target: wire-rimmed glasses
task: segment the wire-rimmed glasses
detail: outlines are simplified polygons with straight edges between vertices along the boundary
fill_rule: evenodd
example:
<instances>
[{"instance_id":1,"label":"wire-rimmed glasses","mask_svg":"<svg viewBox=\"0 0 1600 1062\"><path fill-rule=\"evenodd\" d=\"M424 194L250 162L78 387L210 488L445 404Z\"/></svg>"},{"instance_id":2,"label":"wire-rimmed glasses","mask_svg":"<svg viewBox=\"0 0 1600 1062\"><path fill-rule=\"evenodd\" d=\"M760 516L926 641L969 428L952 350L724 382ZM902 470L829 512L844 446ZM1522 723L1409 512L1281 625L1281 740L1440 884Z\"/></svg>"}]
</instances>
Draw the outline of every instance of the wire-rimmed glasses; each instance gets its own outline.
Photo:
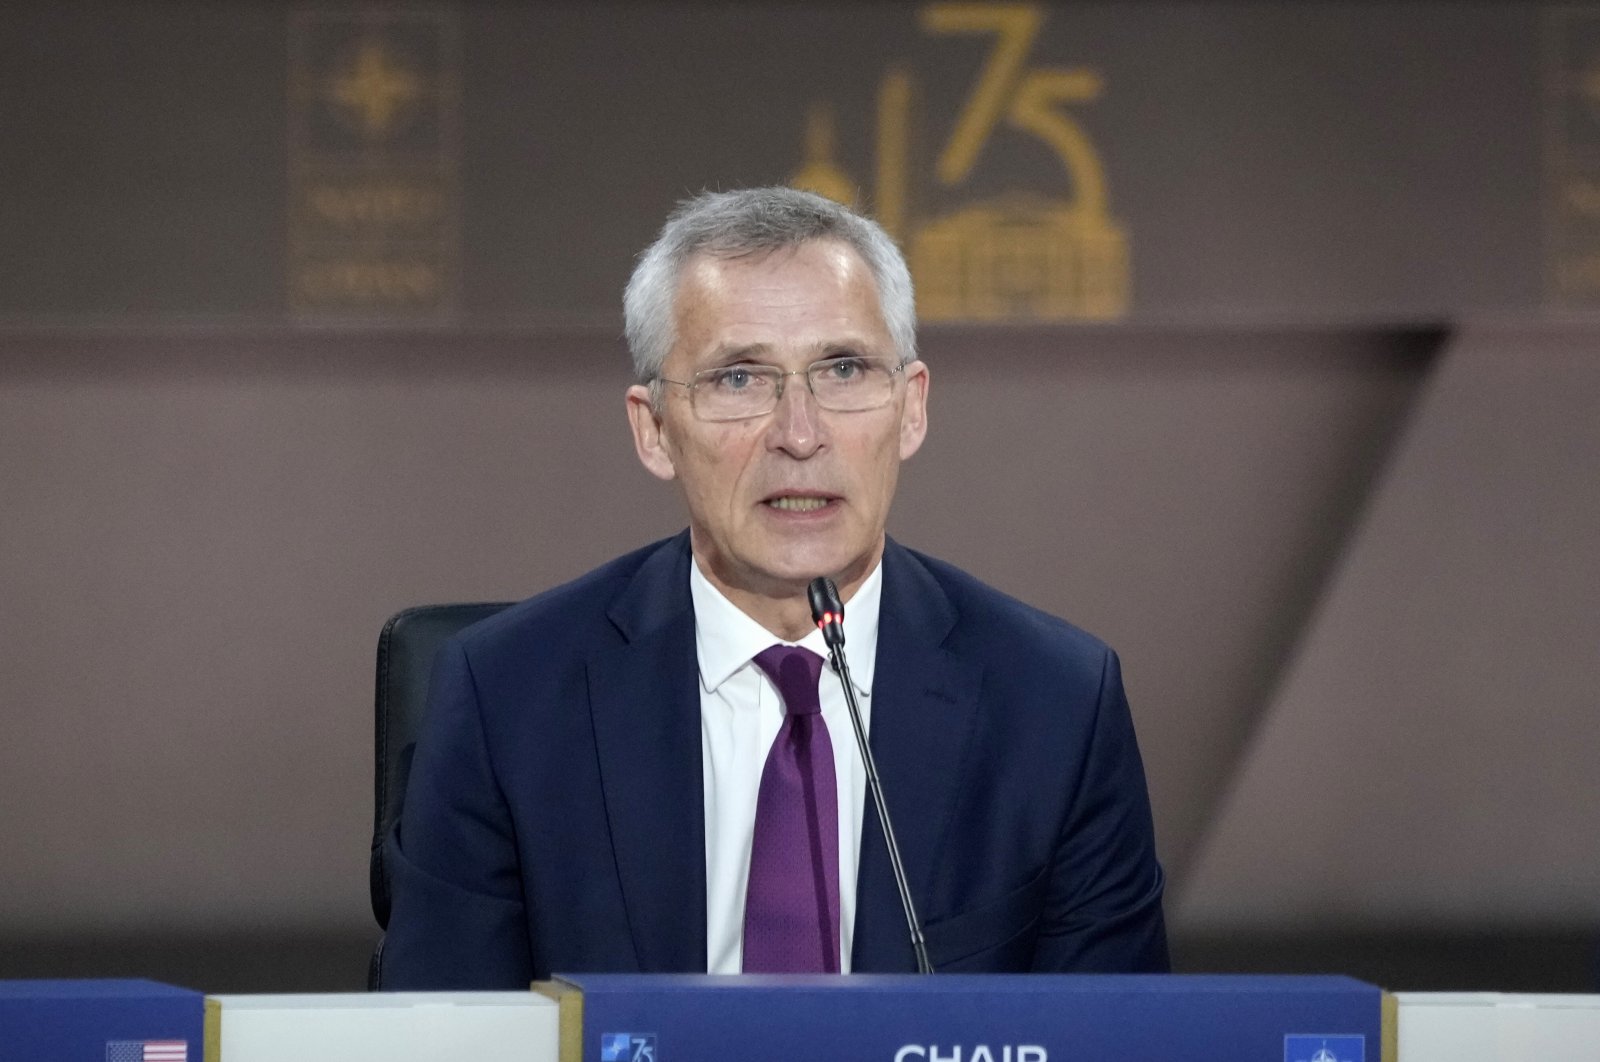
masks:
<instances>
[{"instance_id":1,"label":"wire-rimmed glasses","mask_svg":"<svg viewBox=\"0 0 1600 1062\"><path fill-rule=\"evenodd\" d=\"M708 421L732 421L764 415L777 408L789 376L803 376L820 409L838 412L862 412L886 406L893 396L895 377L905 369L905 363L887 358L851 355L821 359L800 370L787 371L768 365L738 363L701 370L685 381L656 377L658 381L685 387L689 393L692 408L697 418Z\"/></svg>"}]
</instances>

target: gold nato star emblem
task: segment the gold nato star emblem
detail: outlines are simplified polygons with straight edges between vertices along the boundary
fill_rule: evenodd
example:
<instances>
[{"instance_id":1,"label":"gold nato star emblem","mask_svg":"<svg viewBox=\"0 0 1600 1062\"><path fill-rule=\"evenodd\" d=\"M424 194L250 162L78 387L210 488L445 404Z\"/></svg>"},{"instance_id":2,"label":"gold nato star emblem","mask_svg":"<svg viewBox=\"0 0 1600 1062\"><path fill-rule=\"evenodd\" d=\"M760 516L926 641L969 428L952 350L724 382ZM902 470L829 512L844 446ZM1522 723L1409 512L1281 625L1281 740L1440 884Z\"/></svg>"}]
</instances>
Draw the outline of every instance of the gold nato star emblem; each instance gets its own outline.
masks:
<instances>
[{"instance_id":1,"label":"gold nato star emblem","mask_svg":"<svg viewBox=\"0 0 1600 1062\"><path fill-rule=\"evenodd\" d=\"M1596 56L1585 69L1577 73L1575 81L1577 94L1587 102L1591 107L1600 108L1600 56Z\"/></svg>"},{"instance_id":2,"label":"gold nato star emblem","mask_svg":"<svg viewBox=\"0 0 1600 1062\"><path fill-rule=\"evenodd\" d=\"M381 41L370 39L361 44L348 68L330 81L329 97L354 117L361 132L370 139L381 139L394 130L398 117L423 94L422 80L390 53Z\"/></svg>"}]
</instances>

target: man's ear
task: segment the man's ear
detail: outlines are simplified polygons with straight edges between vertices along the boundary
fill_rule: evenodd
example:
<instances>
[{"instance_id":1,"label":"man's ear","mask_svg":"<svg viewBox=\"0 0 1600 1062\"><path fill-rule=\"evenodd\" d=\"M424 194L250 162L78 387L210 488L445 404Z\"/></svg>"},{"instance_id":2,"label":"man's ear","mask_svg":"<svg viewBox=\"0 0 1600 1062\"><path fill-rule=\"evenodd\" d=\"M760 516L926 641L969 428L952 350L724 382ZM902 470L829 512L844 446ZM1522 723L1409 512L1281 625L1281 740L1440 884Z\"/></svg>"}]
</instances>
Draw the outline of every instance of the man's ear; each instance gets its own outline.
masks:
<instances>
[{"instance_id":1,"label":"man's ear","mask_svg":"<svg viewBox=\"0 0 1600 1062\"><path fill-rule=\"evenodd\" d=\"M929 386L929 375L927 367L922 361L916 360L907 364L905 371L906 393L901 413L900 428L899 455L901 460L909 459L920 447L927 433L927 405Z\"/></svg>"},{"instance_id":2,"label":"man's ear","mask_svg":"<svg viewBox=\"0 0 1600 1062\"><path fill-rule=\"evenodd\" d=\"M662 480L673 480L676 472L670 449L670 444L665 435L661 418L655 408L650 389L643 385L632 385L626 393L626 407L638 458L648 471Z\"/></svg>"}]
</instances>

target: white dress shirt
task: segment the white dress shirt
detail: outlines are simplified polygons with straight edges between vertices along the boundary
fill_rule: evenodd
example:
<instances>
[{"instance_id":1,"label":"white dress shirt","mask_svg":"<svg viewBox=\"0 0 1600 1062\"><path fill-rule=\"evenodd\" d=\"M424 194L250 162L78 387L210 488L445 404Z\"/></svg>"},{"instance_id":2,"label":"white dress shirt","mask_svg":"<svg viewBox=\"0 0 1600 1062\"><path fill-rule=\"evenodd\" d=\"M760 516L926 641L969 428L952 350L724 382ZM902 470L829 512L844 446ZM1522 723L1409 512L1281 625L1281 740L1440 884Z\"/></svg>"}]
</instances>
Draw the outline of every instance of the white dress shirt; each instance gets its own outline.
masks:
<instances>
[{"instance_id":1,"label":"white dress shirt","mask_svg":"<svg viewBox=\"0 0 1600 1062\"><path fill-rule=\"evenodd\" d=\"M742 972L742 936L757 799L763 767L786 714L775 685L752 661L754 656L775 644L799 645L828 658L821 630L814 629L798 643L784 642L753 620L716 589L692 561L690 576L700 683L705 822L708 973ZM818 682L821 711L833 747L838 795L840 930L841 972L849 973L866 779L841 685L826 665ZM846 651L865 726L869 723L881 593L881 563L846 604Z\"/></svg>"}]
</instances>

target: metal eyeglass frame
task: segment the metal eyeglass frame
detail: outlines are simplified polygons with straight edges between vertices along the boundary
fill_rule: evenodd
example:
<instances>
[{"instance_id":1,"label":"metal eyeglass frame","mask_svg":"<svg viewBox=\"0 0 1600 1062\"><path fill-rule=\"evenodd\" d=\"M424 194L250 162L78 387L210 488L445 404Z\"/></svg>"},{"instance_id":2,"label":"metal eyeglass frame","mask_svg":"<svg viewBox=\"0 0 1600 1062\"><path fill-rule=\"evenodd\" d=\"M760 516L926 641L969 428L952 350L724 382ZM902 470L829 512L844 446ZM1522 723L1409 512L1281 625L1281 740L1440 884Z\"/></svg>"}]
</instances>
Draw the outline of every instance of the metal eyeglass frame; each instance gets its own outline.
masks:
<instances>
[{"instance_id":1,"label":"metal eyeglass frame","mask_svg":"<svg viewBox=\"0 0 1600 1062\"><path fill-rule=\"evenodd\" d=\"M832 412L866 412L887 406L893 397L893 377L902 374L909 362L904 360L898 361L888 370L891 386L883 401L875 405L842 410L826 406L816 392L811 373L841 360L882 363L892 360L882 356L851 355L847 358L836 357L820 359L799 370L782 370L774 366L755 364L718 366L696 371L688 381L675 380L659 375L653 377L651 382L670 383L688 389L692 409L698 419L719 424L763 416L774 411L782 400L788 378L792 376L805 376L807 389L820 408ZM732 417L709 418L703 415L694 396L703 376L740 368L757 372L775 379L776 385L771 407L759 411Z\"/></svg>"}]
</instances>

